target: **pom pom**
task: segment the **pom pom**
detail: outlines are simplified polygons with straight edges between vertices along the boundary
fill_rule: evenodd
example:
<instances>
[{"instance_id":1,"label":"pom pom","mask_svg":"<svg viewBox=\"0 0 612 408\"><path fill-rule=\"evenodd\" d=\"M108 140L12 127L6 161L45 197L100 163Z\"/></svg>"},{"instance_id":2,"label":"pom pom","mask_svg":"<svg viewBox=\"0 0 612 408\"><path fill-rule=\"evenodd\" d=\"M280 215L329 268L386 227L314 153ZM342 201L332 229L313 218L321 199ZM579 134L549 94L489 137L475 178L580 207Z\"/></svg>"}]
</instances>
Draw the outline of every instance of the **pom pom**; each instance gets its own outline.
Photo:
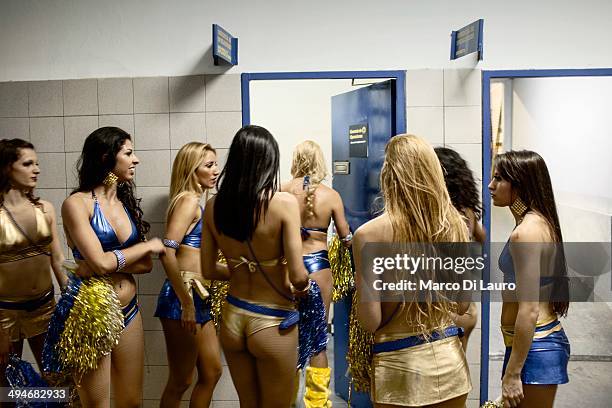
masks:
<instances>
[{"instance_id":1,"label":"pom pom","mask_svg":"<svg viewBox=\"0 0 612 408\"><path fill-rule=\"evenodd\" d=\"M319 286L317 285L315 281L311 281L311 286L307 296L300 300L298 307L300 317L299 326L299 346L298 363L297 368L300 369L306 366L311 357L326 349L327 343L327 324L324 305Z\"/></svg>"},{"instance_id":2,"label":"pom pom","mask_svg":"<svg viewBox=\"0 0 612 408\"><path fill-rule=\"evenodd\" d=\"M349 372L352 378L352 383L356 391L361 392L369 392L370 388L371 377L372 347L374 343L374 334L367 331L360 324L357 317L357 297L354 293L349 320L349 344L347 358Z\"/></svg>"},{"instance_id":3,"label":"pom pom","mask_svg":"<svg viewBox=\"0 0 612 408\"><path fill-rule=\"evenodd\" d=\"M207 301L210 301L212 319L217 329L220 327L222 312L229 289L229 281L223 281L215 280L211 282L210 291L210 296ZM222 264L227 265L227 262L221 251L219 251L217 262Z\"/></svg>"},{"instance_id":4,"label":"pom pom","mask_svg":"<svg viewBox=\"0 0 612 408\"><path fill-rule=\"evenodd\" d=\"M481 407L482 408L503 408L504 406L503 400L501 396L494 401L492 401L490 400L485 402Z\"/></svg>"},{"instance_id":5,"label":"pom pom","mask_svg":"<svg viewBox=\"0 0 612 408\"><path fill-rule=\"evenodd\" d=\"M68 283L59 300L55 308L49 324L47 335L43 348L42 358L43 364L43 371L50 373L62 373L63 367L59 357L57 345L75 300L79 292L82 280L72 273L71 269L66 268L69 278Z\"/></svg>"},{"instance_id":6,"label":"pom pom","mask_svg":"<svg viewBox=\"0 0 612 408\"><path fill-rule=\"evenodd\" d=\"M334 235L330 244L328 256L332 273L333 283L332 301L336 302L342 299L354 289L354 277L350 251L342 243L338 236Z\"/></svg>"},{"instance_id":7,"label":"pom pom","mask_svg":"<svg viewBox=\"0 0 612 408\"><path fill-rule=\"evenodd\" d=\"M104 277L95 277L83 280L79 292L75 299L70 313L64 325L64 329L56 346L60 360L64 366L78 375L97 368L99 359L104 356L109 354L118 342L124 326L124 318L118 297L113 288L110 278Z\"/></svg>"},{"instance_id":8,"label":"pom pom","mask_svg":"<svg viewBox=\"0 0 612 408\"><path fill-rule=\"evenodd\" d=\"M43 350L43 370L51 373L70 372L78 378L84 373L97 368L99 359L103 356L108 355L117 343L124 327L124 319L119 300L109 277L95 277L83 279L73 274L74 266L64 265L69 275L69 282L54 311Z\"/></svg>"}]
</instances>

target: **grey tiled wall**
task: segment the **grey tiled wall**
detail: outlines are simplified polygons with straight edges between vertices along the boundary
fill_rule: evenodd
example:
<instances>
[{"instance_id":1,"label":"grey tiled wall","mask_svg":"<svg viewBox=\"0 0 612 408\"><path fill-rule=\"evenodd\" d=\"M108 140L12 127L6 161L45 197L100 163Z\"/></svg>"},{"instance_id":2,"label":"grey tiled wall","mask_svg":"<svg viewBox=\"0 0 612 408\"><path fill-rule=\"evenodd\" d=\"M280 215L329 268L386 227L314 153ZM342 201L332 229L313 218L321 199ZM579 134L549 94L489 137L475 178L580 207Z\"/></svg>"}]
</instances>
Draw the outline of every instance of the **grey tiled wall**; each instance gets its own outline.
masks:
<instances>
[{"instance_id":1,"label":"grey tiled wall","mask_svg":"<svg viewBox=\"0 0 612 408\"><path fill-rule=\"evenodd\" d=\"M52 202L59 216L59 231L64 239L60 210L62 202L76 185L76 165L85 137L100 126L118 126L132 135L141 164L137 168L136 182L146 218L152 225L150 236L162 237L172 162L179 148L187 142L195 140L211 143L216 149L222 165L232 137L241 126L240 75L198 75L182 77L123 78L0 83L0 138L20 138L31 141L35 145L39 158L41 170L37 192L41 197ZM154 269L150 274L138 277L140 303L144 322L146 351L145 366L144 406L156 406L167 379L167 369L165 344L159 320L153 316L157 295L165 277L160 261L154 260ZM237 397L226 366L214 396L214 407L236 406ZM68 247L63 245L69 258ZM187 392L183 398L190 398Z\"/></svg>"}]
</instances>

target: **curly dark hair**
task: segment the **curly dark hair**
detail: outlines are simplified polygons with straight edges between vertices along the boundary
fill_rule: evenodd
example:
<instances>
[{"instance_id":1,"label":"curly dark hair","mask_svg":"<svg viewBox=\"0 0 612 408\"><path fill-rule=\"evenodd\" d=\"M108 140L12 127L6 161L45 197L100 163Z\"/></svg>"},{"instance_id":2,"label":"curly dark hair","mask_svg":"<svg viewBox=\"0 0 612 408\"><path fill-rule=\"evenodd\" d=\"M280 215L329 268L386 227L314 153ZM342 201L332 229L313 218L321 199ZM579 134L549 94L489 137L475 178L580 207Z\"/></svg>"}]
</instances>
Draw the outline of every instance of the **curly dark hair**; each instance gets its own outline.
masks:
<instances>
[{"instance_id":1,"label":"curly dark hair","mask_svg":"<svg viewBox=\"0 0 612 408\"><path fill-rule=\"evenodd\" d=\"M94 131L86 138L81 155L77 163L79 186L71 193L80 192L88 192L101 185L109 172L113 170L116 164L116 157L126 140L131 140L130 135L122 129L115 127L103 127ZM140 206L140 200L134 196L134 183L130 182L121 182L117 187L117 196L126 208L136 225L140 239L144 241L146 233L150 230L150 224L143 220L143 212Z\"/></svg>"},{"instance_id":2,"label":"curly dark hair","mask_svg":"<svg viewBox=\"0 0 612 408\"><path fill-rule=\"evenodd\" d=\"M12 139L0 139L0 203L4 202L4 195L11 189L10 178L11 168L14 163L19 160L21 149L30 149L34 150L33 144L27 141L17 138ZM41 206L39 202L39 197L35 197L33 190L30 190L25 193L27 197L34 205Z\"/></svg>"},{"instance_id":3,"label":"curly dark hair","mask_svg":"<svg viewBox=\"0 0 612 408\"><path fill-rule=\"evenodd\" d=\"M476 184L473 174L466 162L457 152L451 149L443 147L437 147L434 149L442 166L446 185L453 205L459 210L467 208L473 211L477 219L481 219L482 209Z\"/></svg>"}]
</instances>

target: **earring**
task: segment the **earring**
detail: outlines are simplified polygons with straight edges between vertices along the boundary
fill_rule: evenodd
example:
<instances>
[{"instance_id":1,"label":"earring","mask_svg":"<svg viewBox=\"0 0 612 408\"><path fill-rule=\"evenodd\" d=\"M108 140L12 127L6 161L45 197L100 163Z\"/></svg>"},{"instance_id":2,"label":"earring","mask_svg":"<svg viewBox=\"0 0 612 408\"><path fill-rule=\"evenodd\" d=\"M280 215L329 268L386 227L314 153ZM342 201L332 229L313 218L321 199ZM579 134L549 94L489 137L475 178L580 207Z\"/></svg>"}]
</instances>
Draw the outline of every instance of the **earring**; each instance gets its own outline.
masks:
<instances>
[{"instance_id":1,"label":"earring","mask_svg":"<svg viewBox=\"0 0 612 408\"><path fill-rule=\"evenodd\" d=\"M103 181L103 184L108 187L110 187L118 181L118 176L113 173L114 172L109 172Z\"/></svg>"},{"instance_id":2,"label":"earring","mask_svg":"<svg viewBox=\"0 0 612 408\"><path fill-rule=\"evenodd\" d=\"M525 204L519 196L517 196L517 197L511 205L510 208L513 213L517 214L522 217L527 213L528 209L527 205Z\"/></svg>"}]
</instances>

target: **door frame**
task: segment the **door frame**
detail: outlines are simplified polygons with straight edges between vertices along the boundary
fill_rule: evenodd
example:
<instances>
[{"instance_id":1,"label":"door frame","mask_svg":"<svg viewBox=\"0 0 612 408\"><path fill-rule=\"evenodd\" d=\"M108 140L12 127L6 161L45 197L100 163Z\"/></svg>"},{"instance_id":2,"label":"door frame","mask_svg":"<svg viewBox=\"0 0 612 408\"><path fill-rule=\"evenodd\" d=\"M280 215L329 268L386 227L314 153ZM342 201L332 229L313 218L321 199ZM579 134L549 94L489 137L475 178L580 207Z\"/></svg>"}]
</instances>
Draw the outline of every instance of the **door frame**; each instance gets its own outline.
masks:
<instances>
[{"instance_id":1,"label":"door frame","mask_svg":"<svg viewBox=\"0 0 612 408\"><path fill-rule=\"evenodd\" d=\"M379 71L326 71L304 72L278 72L256 73L243 73L241 76L242 120L242 126L250 124L250 82L257 80L293 80L316 79L356 79L379 78L387 78L396 80L395 86L396 134L401 134L406 132L406 71L398 70L383 70Z\"/></svg>"},{"instance_id":2,"label":"door frame","mask_svg":"<svg viewBox=\"0 0 612 408\"><path fill-rule=\"evenodd\" d=\"M546 69L524 70L482 70L482 124L483 128L482 135L482 194L483 222L486 231L491 231L491 198L487 187L490 182L492 153L491 148L492 131L491 127L490 86L492 79L539 78L612 76L612 68L592 68L588 69ZM489 374L489 346L490 312L490 294L484 290L481 296L481 357L480 384L480 404L482 405L488 398ZM490 279L490 270L488 266L483 272L483 280L487 283ZM485 244L485 253L490 255L490 233Z\"/></svg>"}]
</instances>

